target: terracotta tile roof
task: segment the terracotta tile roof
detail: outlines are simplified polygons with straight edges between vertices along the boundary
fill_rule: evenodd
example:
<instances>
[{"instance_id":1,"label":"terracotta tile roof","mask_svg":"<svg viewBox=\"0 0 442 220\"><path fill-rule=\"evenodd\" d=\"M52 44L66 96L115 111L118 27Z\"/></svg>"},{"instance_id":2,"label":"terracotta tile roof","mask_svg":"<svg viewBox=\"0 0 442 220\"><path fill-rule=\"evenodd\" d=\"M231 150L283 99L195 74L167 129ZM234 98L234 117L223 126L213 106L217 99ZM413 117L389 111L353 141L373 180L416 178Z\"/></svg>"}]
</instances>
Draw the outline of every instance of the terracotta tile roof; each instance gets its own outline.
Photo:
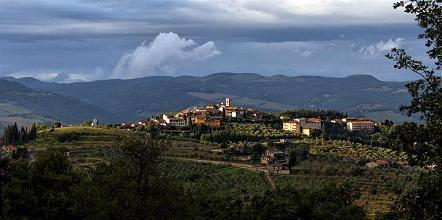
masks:
<instances>
[{"instance_id":1,"label":"terracotta tile roof","mask_svg":"<svg viewBox=\"0 0 442 220\"><path fill-rule=\"evenodd\" d=\"M227 106L223 108L226 110L239 110L239 108L235 106Z\"/></svg>"},{"instance_id":2,"label":"terracotta tile roof","mask_svg":"<svg viewBox=\"0 0 442 220\"><path fill-rule=\"evenodd\" d=\"M374 126L375 123L371 121L352 121L348 123L357 124L373 124Z\"/></svg>"},{"instance_id":3,"label":"terracotta tile roof","mask_svg":"<svg viewBox=\"0 0 442 220\"><path fill-rule=\"evenodd\" d=\"M348 117L350 118L344 118L347 122L360 121L369 121L369 119L367 118L354 118Z\"/></svg>"},{"instance_id":4,"label":"terracotta tile roof","mask_svg":"<svg viewBox=\"0 0 442 220\"><path fill-rule=\"evenodd\" d=\"M294 120L292 120L283 122L284 123L292 123L299 124L299 122Z\"/></svg>"},{"instance_id":5,"label":"terracotta tile roof","mask_svg":"<svg viewBox=\"0 0 442 220\"><path fill-rule=\"evenodd\" d=\"M322 121L318 118L306 118L305 121L307 123L319 123Z\"/></svg>"}]
</instances>

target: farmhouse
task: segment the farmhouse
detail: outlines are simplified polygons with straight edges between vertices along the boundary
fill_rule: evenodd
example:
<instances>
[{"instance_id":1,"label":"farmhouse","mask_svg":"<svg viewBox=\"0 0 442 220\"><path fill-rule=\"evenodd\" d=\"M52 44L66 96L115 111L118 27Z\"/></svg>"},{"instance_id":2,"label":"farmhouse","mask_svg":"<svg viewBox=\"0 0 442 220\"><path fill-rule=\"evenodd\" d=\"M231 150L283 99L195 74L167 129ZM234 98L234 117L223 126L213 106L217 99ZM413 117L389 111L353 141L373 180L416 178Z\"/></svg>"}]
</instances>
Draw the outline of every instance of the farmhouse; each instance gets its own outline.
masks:
<instances>
[{"instance_id":1,"label":"farmhouse","mask_svg":"<svg viewBox=\"0 0 442 220\"><path fill-rule=\"evenodd\" d=\"M294 132L295 134L299 134L301 131L300 122L298 121L293 120L289 121L283 122L283 130L285 131Z\"/></svg>"},{"instance_id":2,"label":"farmhouse","mask_svg":"<svg viewBox=\"0 0 442 220\"><path fill-rule=\"evenodd\" d=\"M267 149L264 154L261 158L261 164L268 166L269 165L275 163L284 163L288 161L288 149L282 149L270 148L272 149Z\"/></svg>"},{"instance_id":3,"label":"farmhouse","mask_svg":"<svg viewBox=\"0 0 442 220\"><path fill-rule=\"evenodd\" d=\"M355 118L347 117L349 118L344 118L343 117L342 122L348 123L348 122L363 121L369 121L369 119L367 118Z\"/></svg>"},{"instance_id":4,"label":"farmhouse","mask_svg":"<svg viewBox=\"0 0 442 220\"><path fill-rule=\"evenodd\" d=\"M375 123L370 121L349 121L351 122L347 122L347 130L352 131L367 131L372 132L374 131Z\"/></svg>"},{"instance_id":5,"label":"farmhouse","mask_svg":"<svg viewBox=\"0 0 442 220\"><path fill-rule=\"evenodd\" d=\"M302 128L316 129L319 130L321 129L321 120L318 118L299 118L294 120L300 122Z\"/></svg>"},{"instance_id":6,"label":"farmhouse","mask_svg":"<svg viewBox=\"0 0 442 220\"><path fill-rule=\"evenodd\" d=\"M187 125L187 120L183 117L173 117L163 114L163 119L166 123L168 126L177 127L186 127Z\"/></svg>"}]
</instances>

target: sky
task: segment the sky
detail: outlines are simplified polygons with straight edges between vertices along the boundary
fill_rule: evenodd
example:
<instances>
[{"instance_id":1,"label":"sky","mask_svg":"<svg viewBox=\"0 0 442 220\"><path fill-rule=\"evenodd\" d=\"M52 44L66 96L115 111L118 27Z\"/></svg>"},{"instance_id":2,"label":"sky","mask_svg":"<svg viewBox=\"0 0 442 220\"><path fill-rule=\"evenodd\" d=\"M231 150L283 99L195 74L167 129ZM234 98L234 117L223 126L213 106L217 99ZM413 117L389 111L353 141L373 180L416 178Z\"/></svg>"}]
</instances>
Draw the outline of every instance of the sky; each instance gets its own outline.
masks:
<instances>
[{"instance_id":1,"label":"sky","mask_svg":"<svg viewBox=\"0 0 442 220\"><path fill-rule=\"evenodd\" d=\"M418 59L425 59L425 49L422 42L416 39L420 31L413 18L399 9L395 10L392 6L395 1L385 0L126 0L0 0L0 77L34 77L45 81L68 82L114 79L128 79L158 75L173 76L186 75L203 76L218 72L243 72L267 75L283 74L288 76L309 75L340 77L356 74L370 74L382 80L401 81L416 79L415 74L394 70L392 62L384 57L392 47L403 47Z\"/></svg>"}]
</instances>

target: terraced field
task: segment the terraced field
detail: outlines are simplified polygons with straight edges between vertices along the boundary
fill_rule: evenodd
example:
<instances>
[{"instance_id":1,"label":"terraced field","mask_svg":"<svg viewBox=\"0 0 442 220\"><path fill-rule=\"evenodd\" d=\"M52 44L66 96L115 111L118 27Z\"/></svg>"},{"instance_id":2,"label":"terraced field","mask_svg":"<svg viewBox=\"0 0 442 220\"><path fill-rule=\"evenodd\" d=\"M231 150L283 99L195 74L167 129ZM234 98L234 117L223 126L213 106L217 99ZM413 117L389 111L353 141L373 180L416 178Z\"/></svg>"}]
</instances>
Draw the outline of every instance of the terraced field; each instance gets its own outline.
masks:
<instances>
[{"instance_id":1,"label":"terraced field","mask_svg":"<svg viewBox=\"0 0 442 220\"><path fill-rule=\"evenodd\" d=\"M405 178L391 177L386 175L382 175L387 181L381 179L368 176L360 176L356 177L346 176L309 175L302 174L294 174L296 175L274 176L274 180L278 186L292 186L300 188L308 186L318 186L326 183L341 184L349 184L350 188L348 188L361 196L356 201L357 204L363 206L368 212L371 217L374 217L377 212L383 212L388 211L396 198L398 190L403 188L403 182L399 182Z\"/></svg>"},{"instance_id":2,"label":"terraced field","mask_svg":"<svg viewBox=\"0 0 442 220\"><path fill-rule=\"evenodd\" d=\"M329 161L315 161L304 161L297 166L298 171L291 175L273 175L272 177L277 187L293 187L297 188L314 187L318 187L325 184L347 184L350 190L360 197L355 202L367 210L371 218L375 217L376 213L388 211L399 193L409 181L416 178L417 176L405 171L393 169L366 169L361 174L355 175L348 173L352 169L344 170L340 170L332 174L327 174L325 166L334 167ZM185 189L191 193L200 187L207 188L216 195L216 193L243 196L248 194L261 193L271 189L270 185L263 174L249 171L240 168L209 164L181 161L168 159L163 161L160 166L160 172L176 181L184 183Z\"/></svg>"},{"instance_id":3,"label":"terraced field","mask_svg":"<svg viewBox=\"0 0 442 220\"><path fill-rule=\"evenodd\" d=\"M271 177L278 187L292 186L297 187L312 187L321 185L325 183L342 184L348 184L350 190L361 195L356 202L366 208L372 218L378 212L387 211L399 192L404 188L405 184L413 182L418 174L399 169L369 169L351 162L343 162L341 158L345 156L379 155L375 154L371 151L365 151L361 148L352 148L344 142L335 143L338 147L327 147L327 150L304 140L303 144L308 144L313 147L312 152L316 153L297 164L291 175L275 175ZM186 191L191 193L203 186L215 194L219 193L237 196L245 196L249 194L262 193L272 188L263 174L246 170L241 168L176 160L172 158L178 155L179 157L197 155L207 155L210 150L218 146L214 144L206 144L190 141L183 141L173 140L165 155L167 159L162 159L159 165L159 172L172 180L182 184ZM143 138L143 134L123 130L99 128L79 127L58 128L53 131L48 130L40 132L37 140L29 144L28 149L37 152L50 147L63 147L68 149L72 163L78 167L91 166L110 156L116 140L124 138ZM224 156L210 153L211 157L205 159L209 160ZM385 155L395 155L388 151L373 151Z\"/></svg>"},{"instance_id":4,"label":"terraced field","mask_svg":"<svg viewBox=\"0 0 442 220\"><path fill-rule=\"evenodd\" d=\"M262 173L253 172L239 168L227 166L210 164L205 164L167 159L160 162L159 170L163 175L172 179L183 183L185 190L191 193L202 187L208 189L216 195L217 194L239 196L245 196L249 194L257 194L264 193L266 190L270 190L270 185Z\"/></svg>"},{"instance_id":5,"label":"terraced field","mask_svg":"<svg viewBox=\"0 0 442 220\"><path fill-rule=\"evenodd\" d=\"M402 152L398 152L391 149L379 147L365 145L357 143L352 143L348 141L339 141L341 140L328 141L324 143L323 147L319 140L317 142L309 140L302 140L298 143L305 143L310 145L310 153L320 155L328 155L346 157L354 157L359 159L372 160L384 159L393 160L401 164L404 164L406 160L406 155Z\"/></svg>"},{"instance_id":6,"label":"terraced field","mask_svg":"<svg viewBox=\"0 0 442 220\"><path fill-rule=\"evenodd\" d=\"M382 169L378 168L372 169L361 166L351 162L343 162L339 156L329 157L316 155L312 156L308 159L301 162L296 166L291 175L286 175L274 176L274 180L278 186L291 186L296 187L317 186L325 183L340 184L348 184L350 190L360 195L356 202L360 205L366 208L371 217L374 217L377 212L385 212L390 208L398 194L404 189L407 184L412 184L418 177L418 172L412 172L398 168L386 168Z\"/></svg>"},{"instance_id":7,"label":"terraced field","mask_svg":"<svg viewBox=\"0 0 442 220\"><path fill-rule=\"evenodd\" d=\"M47 130L39 132L37 140L27 145L28 149L37 153L50 147L61 147L66 148L69 152L69 156L74 165L81 166L90 166L103 160L110 153L110 149L115 146L115 141L124 138L134 138L136 135L123 130L83 127L65 127L61 128L58 128L53 131Z\"/></svg>"}]
</instances>

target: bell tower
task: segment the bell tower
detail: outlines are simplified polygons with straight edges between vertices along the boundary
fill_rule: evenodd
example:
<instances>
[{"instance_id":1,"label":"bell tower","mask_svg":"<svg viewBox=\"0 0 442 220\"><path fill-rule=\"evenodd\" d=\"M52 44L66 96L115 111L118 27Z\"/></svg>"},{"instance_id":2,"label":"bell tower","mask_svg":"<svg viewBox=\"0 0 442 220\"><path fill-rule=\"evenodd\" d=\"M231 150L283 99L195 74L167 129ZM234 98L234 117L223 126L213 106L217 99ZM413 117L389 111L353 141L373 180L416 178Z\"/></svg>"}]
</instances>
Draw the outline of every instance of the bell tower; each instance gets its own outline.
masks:
<instances>
[{"instance_id":1,"label":"bell tower","mask_svg":"<svg viewBox=\"0 0 442 220\"><path fill-rule=\"evenodd\" d=\"M226 97L225 102L226 107L229 107L230 105L230 97Z\"/></svg>"}]
</instances>

